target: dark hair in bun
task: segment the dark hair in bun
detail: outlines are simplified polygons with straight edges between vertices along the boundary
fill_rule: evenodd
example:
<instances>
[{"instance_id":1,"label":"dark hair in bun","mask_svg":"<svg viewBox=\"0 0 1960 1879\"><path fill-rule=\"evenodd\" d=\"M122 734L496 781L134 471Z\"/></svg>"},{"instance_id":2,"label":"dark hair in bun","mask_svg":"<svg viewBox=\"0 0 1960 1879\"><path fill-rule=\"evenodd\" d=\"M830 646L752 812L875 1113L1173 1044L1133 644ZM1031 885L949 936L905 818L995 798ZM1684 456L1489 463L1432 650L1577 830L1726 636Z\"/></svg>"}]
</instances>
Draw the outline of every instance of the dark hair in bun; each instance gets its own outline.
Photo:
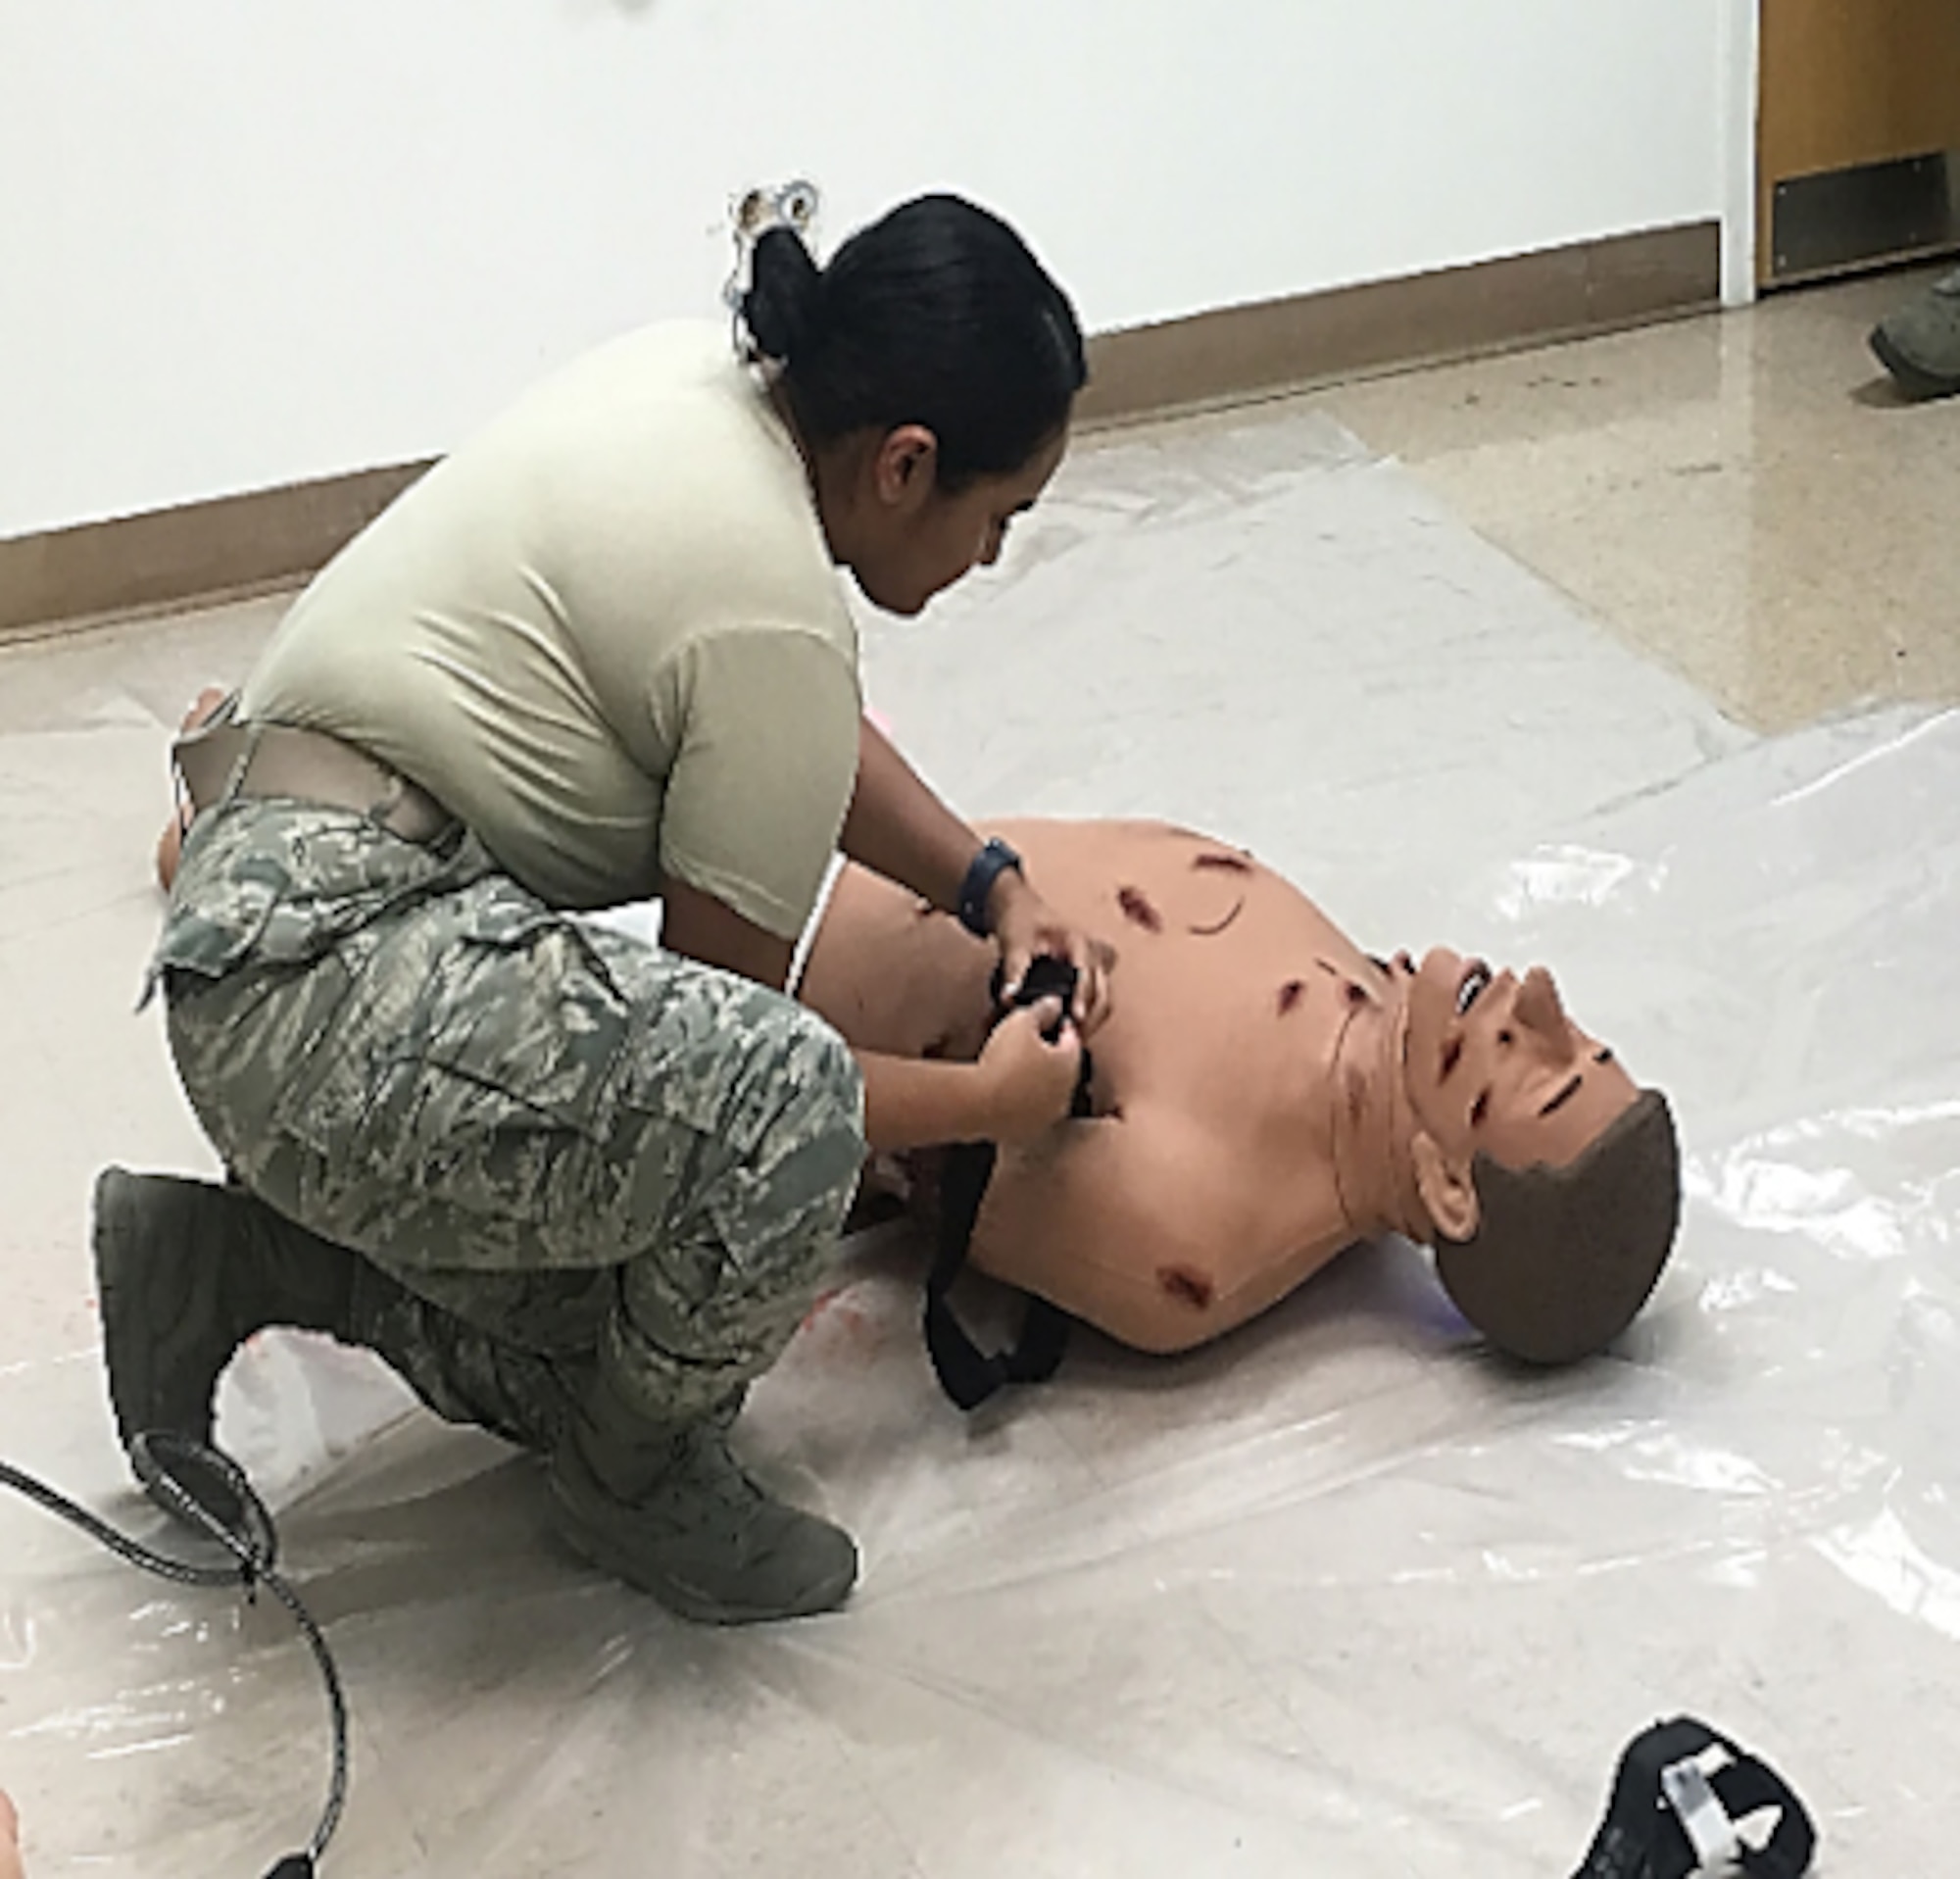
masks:
<instances>
[{"instance_id":1,"label":"dark hair in bun","mask_svg":"<svg viewBox=\"0 0 1960 1879\"><path fill-rule=\"evenodd\" d=\"M787 364L795 356L808 354L823 290L823 274L799 234L788 226L778 225L765 230L758 239L752 263L751 285L742 302L742 317L757 355Z\"/></svg>"},{"instance_id":2,"label":"dark hair in bun","mask_svg":"<svg viewBox=\"0 0 1960 1879\"><path fill-rule=\"evenodd\" d=\"M773 226L758 239L741 314L755 356L780 363L784 388L800 428L810 443L825 445L860 429L921 423L938 438L938 484L951 492L978 476L1014 472L1067 422L1075 394L1088 378L1081 330L1068 299L1006 223L957 196L938 194L909 201L849 238L821 270L794 229Z\"/></svg>"}]
</instances>

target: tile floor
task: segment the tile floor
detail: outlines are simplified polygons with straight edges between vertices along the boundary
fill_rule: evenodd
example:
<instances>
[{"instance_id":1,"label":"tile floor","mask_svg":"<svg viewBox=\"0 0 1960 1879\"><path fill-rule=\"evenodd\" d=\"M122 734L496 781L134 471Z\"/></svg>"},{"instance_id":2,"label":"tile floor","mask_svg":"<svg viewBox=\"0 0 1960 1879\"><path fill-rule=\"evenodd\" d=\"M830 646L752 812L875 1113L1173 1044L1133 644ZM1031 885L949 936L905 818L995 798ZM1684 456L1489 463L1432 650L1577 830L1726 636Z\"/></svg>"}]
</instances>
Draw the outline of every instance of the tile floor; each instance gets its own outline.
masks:
<instances>
[{"instance_id":1,"label":"tile floor","mask_svg":"<svg viewBox=\"0 0 1960 1879\"><path fill-rule=\"evenodd\" d=\"M1690 1162L1683 1250L1653 1313L1615 1362L1530 1384L1468 1357L1413 1252L1378 1248L1213 1352L1164 1366L1087 1343L1054 1387L970 1429L933 1396L915 1342L912 1249L880 1240L760 1396L753 1441L862 1539L867 1579L845 1614L772 1634L700 1634L574 1569L548 1540L533 1471L489 1443L416 1416L362 1359L297 1340L261 1339L226 1380L222 1431L285 1510L287 1556L342 1658L354 1709L355 1798L325 1870L383 1875L778 1874L825 1865L871 1879L1133 1872L1551 1875L1578 1863L1619 1744L1661 1709L1696 1707L1777 1757L1817 1810L1831 1873L1940 1871L1960 1721L1960 1528L1950 1501L1960 1305L1949 1257L1960 1143L1960 981L1948 957L1960 891L1960 720L1926 709L1960 692L1960 406L1902 409L1875 387L1861 333L1898 277L1775 301L1753 312L1334 390L1279 407L1090 442L999 578L867 646L873 695L935 778L973 809L1173 815L1254 845L1374 943L1449 938L1553 960L1585 1016L1677 1101ZM1 1453L140 1525L107 1429L83 1235L88 1178L103 1161L208 1167L150 1014L130 1015L157 903L147 880L169 719L198 683L239 673L277 612L264 602L0 651ZM0 1776L26 1804L36 1875L252 1872L307 1831L325 1761L317 1689L279 1614L144 1581L30 1508L0 1500Z\"/></svg>"},{"instance_id":2,"label":"tile floor","mask_svg":"<svg viewBox=\"0 0 1960 1879\"><path fill-rule=\"evenodd\" d=\"M1904 402L1864 345L1869 326L1935 271L1920 270L1769 298L1752 310L1329 391L1314 401L1385 455L1396 457L1472 526L1571 596L1583 610L1689 677L1742 722L1783 731L1865 701L1960 696L1960 426L1953 404Z\"/></svg>"}]
</instances>

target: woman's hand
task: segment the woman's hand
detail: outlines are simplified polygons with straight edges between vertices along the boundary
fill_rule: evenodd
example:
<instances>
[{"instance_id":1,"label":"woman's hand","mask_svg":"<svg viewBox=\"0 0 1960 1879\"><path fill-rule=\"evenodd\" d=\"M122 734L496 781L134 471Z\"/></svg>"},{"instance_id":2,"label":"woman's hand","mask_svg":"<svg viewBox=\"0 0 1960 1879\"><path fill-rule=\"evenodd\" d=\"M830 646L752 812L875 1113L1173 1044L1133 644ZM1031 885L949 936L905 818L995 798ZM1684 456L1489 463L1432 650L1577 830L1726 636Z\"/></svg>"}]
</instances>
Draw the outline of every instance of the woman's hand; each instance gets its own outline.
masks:
<instances>
[{"instance_id":1,"label":"woman's hand","mask_svg":"<svg viewBox=\"0 0 1960 1879\"><path fill-rule=\"evenodd\" d=\"M1091 1038L1110 1014L1110 975L1116 961L1112 946L1070 924L1052 909L1017 870L1007 870L997 879L989 904L993 932L1004 958L1003 1000L1010 1003L1036 957L1066 959L1078 974L1070 1014L1084 1039Z\"/></svg>"},{"instance_id":2,"label":"woman's hand","mask_svg":"<svg viewBox=\"0 0 1960 1879\"><path fill-rule=\"evenodd\" d=\"M909 889L945 913L957 911L966 871L980 846L980 837L941 802L868 717L860 720L858 776L840 841L847 857ZM1046 956L1068 961L1078 975L1070 1013L1085 1038L1093 1035L1109 1014L1109 978L1116 958L1112 947L1072 926L1050 908L1015 867L999 872L986 900L986 928L1002 948L1004 992L1011 999L1036 958Z\"/></svg>"},{"instance_id":3,"label":"woman's hand","mask_svg":"<svg viewBox=\"0 0 1960 1879\"><path fill-rule=\"evenodd\" d=\"M1009 1014L992 1033L974 1068L982 1082L986 1139L1013 1145L1027 1144L1069 1115L1080 1071L1082 1041L1076 1026L1064 1018L1058 998L1049 998ZM1050 1043L1044 1033L1059 1024L1056 1042Z\"/></svg>"}]
</instances>

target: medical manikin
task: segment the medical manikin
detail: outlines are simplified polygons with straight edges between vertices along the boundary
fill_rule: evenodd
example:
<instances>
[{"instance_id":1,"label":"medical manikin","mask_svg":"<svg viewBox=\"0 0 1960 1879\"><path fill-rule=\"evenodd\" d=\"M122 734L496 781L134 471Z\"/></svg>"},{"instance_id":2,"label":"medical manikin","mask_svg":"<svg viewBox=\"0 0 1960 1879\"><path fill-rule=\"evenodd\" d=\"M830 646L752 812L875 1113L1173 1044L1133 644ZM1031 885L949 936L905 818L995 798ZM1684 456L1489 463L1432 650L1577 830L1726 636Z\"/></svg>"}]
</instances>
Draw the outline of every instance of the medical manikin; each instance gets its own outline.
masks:
<instances>
[{"instance_id":1,"label":"medical manikin","mask_svg":"<svg viewBox=\"0 0 1960 1879\"><path fill-rule=\"evenodd\" d=\"M1112 1014L1094 1040L1090 1114L1000 1157L973 1233L972 1264L1146 1352L1180 1352L1221 1335L1276 1303L1350 1244L1393 1231L1435 1248L1439 1275L1460 1311L1498 1349L1534 1363L1569 1362L1605 1347L1639 1312L1669 1256L1679 1216L1679 1152L1666 1099L1638 1085L1608 1048L1573 1024L1546 970L1495 971L1446 950L1383 961L1367 957L1300 892L1240 849L1170 826L1122 821L1018 821L995 825L1070 917L1116 951ZM992 1019L993 950L883 881L852 866L840 876L812 944L799 995L860 1048L956 1060L977 1056ZM929 1169L897 1170L929 1193Z\"/></svg>"}]
</instances>

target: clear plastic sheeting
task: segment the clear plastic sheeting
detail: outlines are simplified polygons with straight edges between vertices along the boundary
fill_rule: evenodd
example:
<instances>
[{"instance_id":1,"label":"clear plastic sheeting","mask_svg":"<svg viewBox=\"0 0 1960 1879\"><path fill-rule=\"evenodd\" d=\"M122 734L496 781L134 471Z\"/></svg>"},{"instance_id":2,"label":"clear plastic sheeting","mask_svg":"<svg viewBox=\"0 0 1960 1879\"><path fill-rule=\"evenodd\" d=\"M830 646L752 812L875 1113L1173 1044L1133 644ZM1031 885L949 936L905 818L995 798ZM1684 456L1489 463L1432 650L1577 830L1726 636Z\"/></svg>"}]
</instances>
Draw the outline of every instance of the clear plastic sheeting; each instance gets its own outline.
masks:
<instances>
[{"instance_id":1,"label":"clear plastic sheeting","mask_svg":"<svg viewBox=\"0 0 1960 1879\"><path fill-rule=\"evenodd\" d=\"M1675 1100L1689 1156L1683 1249L1651 1310L1613 1358L1544 1376L1480 1357L1408 1246L1361 1249L1247 1331L1186 1360L1142 1359L1082 1336L1055 1380L965 1420L935 1393L917 1332L919 1251L902 1228L862 1242L744 1421L751 1453L860 1536L866 1575L842 1613L750 1632L694 1629L572 1562L552 1540L536 1464L414 1412L363 1358L303 1340L259 1339L227 1381L222 1432L282 1503L286 1565L339 1654L355 1715L353 1803L325 1870L389 1876L850 1873L854 1879L1326 1874L1354 1879L1560 1879L1579 1862L1622 1745L1655 1716L1693 1710L1776 1763L1818 1817L1827 1874L1943 1872L1960 1720L1960 1311L1951 1250L1960 1134L1960 716L1880 717L1753 744L1675 680L1632 658L1347 438L1296 414L1087 450L998 578L869 647L873 696L938 781L972 811L1160 814L1254 846L1375 948L1445 941L1554 965L1576 1014ZM15 1088L7 1174L34 1225L2 1245L45 1330L0 1346L0 1449L153 1532L114 1455L86 1303L85 1168L115 1157L197 1165L154 1035L126 1012L148 921L132 833L161 808L154 713L122 706L98 657L42 652L34 680L73 719L0 736L0 778L14 804L0 920ZM281 1612L148 1581L27 1507L0 1503L0 1779L21 1796L43 1875L251 1875L307 1834L326 1778L326 1732L312 1663ZM50 898L95 963L47 1005Z\"/></svg>"}]
</instances>

